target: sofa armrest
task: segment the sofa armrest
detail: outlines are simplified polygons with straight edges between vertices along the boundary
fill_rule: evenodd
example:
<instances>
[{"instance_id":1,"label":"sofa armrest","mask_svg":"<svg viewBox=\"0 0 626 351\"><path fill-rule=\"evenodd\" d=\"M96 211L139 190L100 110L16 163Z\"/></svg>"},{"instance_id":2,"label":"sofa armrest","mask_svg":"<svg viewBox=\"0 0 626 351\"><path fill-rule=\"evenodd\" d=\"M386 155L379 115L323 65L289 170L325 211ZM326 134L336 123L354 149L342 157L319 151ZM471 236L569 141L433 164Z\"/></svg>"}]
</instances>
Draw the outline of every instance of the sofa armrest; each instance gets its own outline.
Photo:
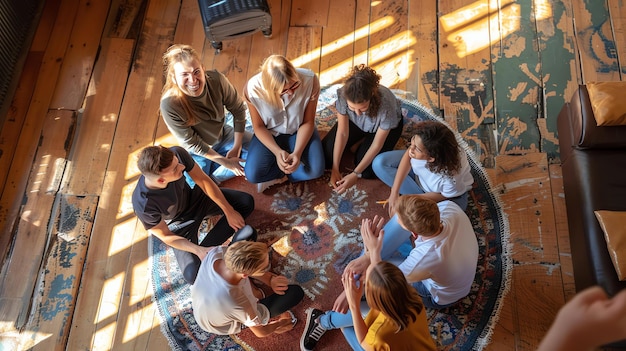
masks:
<instances>
[{"instance_id":1,"label":"sofa armrest","mask_svg":"<svg viewBox=\"0 0 626 351\"><path fill-rule=\"evenodd\" d=\"M592 107L588 91L585 85L580 85L579 88L573 96L569 105L569 111L568 116L570 120L572 136L571 141L573 147L583 149L591 148L604 149L619 149L626 148L626 126L597 126Z\"/></svg>"}]
</instances>

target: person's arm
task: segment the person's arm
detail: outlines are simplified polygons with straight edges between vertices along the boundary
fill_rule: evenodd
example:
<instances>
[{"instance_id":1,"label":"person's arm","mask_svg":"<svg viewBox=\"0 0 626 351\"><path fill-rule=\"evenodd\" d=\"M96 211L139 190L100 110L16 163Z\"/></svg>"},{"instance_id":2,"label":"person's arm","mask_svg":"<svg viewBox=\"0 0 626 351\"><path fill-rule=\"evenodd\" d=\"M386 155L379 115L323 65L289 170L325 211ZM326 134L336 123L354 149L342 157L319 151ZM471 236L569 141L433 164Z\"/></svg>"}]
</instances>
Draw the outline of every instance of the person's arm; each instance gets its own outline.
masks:
<instances>
[{"instance_id":1,"label":"person's arm","mask_svg":"<svg viewBox=\"0 0 626 351\"><path fill-rule=\"evenodd\" d=\"M381 254L384 236L384 229L383 231L384 222L383 218L377 215L372 220L363 218L360 230L367 255L369 255L370 261L370 266L382 261Z\"/></svg>"},{"instance_id":2,"label":"person's arm","mask_svg":"<svg viewBox=\"0 0 626 351\"><path fill-rule=\"evenodd\" d=\"M411 169L411 159L409 154L409 150L407 150L402 157L399 163L398 168L395 175L393 184L391 188L390 193L387 204L390 218L395 214L395 210L400 194L399 194L401 186L405 179L408 175Z\"/></svg>"},{"instance_id":3,"label":"person's arm","mask_svg":"<svg viewBox=\"0 0 626 351\"><path fill-rule=\"evenodd\" d=\"M276 158L278 166L282 171L287 165L286 161L287 152L281 148L276 142L272 134L267 128L260 115L258 111L252 103L248 102L248 107L251 117L251 121L255 135L263 145L269 149L273 153Z\"/></svg>"},{"instance_id":4,"label":"person's arm","mask_svg":"<svg viewBox=\"0 0 626 351\"><path fill-rule=\"evenodd\" d=\"M256 336L261 338L266 337L275 333L280 334L292 329L294 325L288 312L284 312L275 320L270 321L269 323L265 325L254 326L248 327Z\"/></svg>"},{"instance_id":5,"label":"person's arm","mask_svg":"<svg viewBox=\"0 0 626 351\"><path fill-rule=\"evenodd\" d=\"M226 109L232 114L233 118L234 139L233 146L226 154L226 158L231 158L236 159L237 163L244 160L240 160L244 131L245 133L246 115L246 104L241 96L227 78L223 74L218 72L221 86L223 99L222 102ZM242 173L234 172L239 175L243 175L243 168L240 164L238 169Z\"/></svg>"},{"instance_id":6,"label":"person's arm","mask_svg":"<svg viewBox=\"0 0 626 351\"><path fill-rule=\"evenodd\" d=\"M240 158L241 153L242 149L244 132L234 132L234 136L233 147L227 152L226 157L227 158L234 158L238 159L238 163L240 161L245 161L241 159Z\"/></svg>"},{"instance_id":7,"label":"person's arm","mask_svg":"<svg viewBox=\"0 0 626 351\"><path fill-rule=\"evenodd\" d=\"M153 235L160 239L162 242L171 247L182 251L186 251L194 254L200 258L202 261L211 247L203 247L195 244L191 242L185 238L170 231L166 223L162 220L159 224L149 229L148 228L148 232Z\"/></svg>"},{"instance_id":8,"label":"person's arm","mask_svg":"<svg viewBox=\"0 0 626 351\"><path fill-rule=\"evenodd\" d=\"M337 122L337 130L334 143L333 152L333 158L330 181L333 188L337 188L339 182L342 178L340 170L340 165L341 161L345 148L349 135L349 117L340 113L335 110L336 114Z\"/></svg>"},{"instance_id":9,"label":"person's arm","mask_svg":"<svg viewBox=\"0 0 626 351\"><path fill-rule=\"evenodd\" d=\"M317 102L317 100L310 99L306 107L304 113L304 119L302 123L299 127L297 133L295 145L293 151L289 156L287 160L288 166L286 169L290 173L294 172L299 167L302 154L308 143L309 142L315 128L315 113Z\"/></svg>"},{"instance_id":10,"label":"person's arm","mask_svg":"<svg viewBox=\"0 0 626 351\"><path fill-rule=\"evenodd\" d=\"M208 196L221 208L229 224L234 230L238 230L245 226L245 222L241 214L234 209L224 196L222 192L219 188L203 170L195 163L193 167L188 173L189 175L194 181L205 193Z\"/></svg>"},{"instance_id":11,"label":"person's arm","mask_svg":"<svg viewBox=\"0 0 626 351\"><path fill-rule=\"evenodd\" d=\"M360 301L364 291L365 280L363 276L356 278L352 273L351 275L342 277L342 281L345 293L352 316L354 330L357 340L361 343L363 342L368 331L368 329L362 316L360 308Z\"/></svg>"},{"instance_id":12,"label":"person's arm","mask_svg":"<svg viewBox=\"0 0 626 351\"><path fill-rule=\"evenodd\" d=\"M192 128L187 123L188 118L181 115L183 112L173 107L172 97L166 97L161 100L160 108L161 114L168 129L182 147L194 153L202 156L210 160L226 167L232 170L237 174L239 168L243 169L237 160L231 159L224 157L212 149L210 145Z\"/></svg>"},{"instance_id":13,"label":"person's arm","mask_svg":"<svg viewBox=\"0 0 626 351\"><path fill-rule=\"evenodd\" d=\"M388 135L390 134L390 130L384 130L379 128L376 133L373 141L362 159L352 172L344 176L338 183L336 190L338 193L342 193L357 183L359 178L357 174L361 174L369 166L370 166L373 160L382 148Z\"/></svg>"},{"instance_id":14,"label":"person's arm","mask_svg":"<svg viewBox=\"0 0 626 351\"><path fill-rule=\"evenodd\" d=\"M547 351L592 350L603 345L620 340L626 339L626 288L612 298L609 298L602 288L595 285L580 292L560 309L552 325L538 347L537 351Z\"/></svg>"},{"instance_id":15,"label":"person's arm","mask_svg":"<svg viewBox=\"0 0 626 351\"><path fill-rule=\"evenodd\" d=\"M288 280L285 276L275 274L271 272L266 272L263 276L257 277L252 278L259 280L264 284L272 288L275 294L283 295L288 288Z\"/></svg>"}]
</instances>

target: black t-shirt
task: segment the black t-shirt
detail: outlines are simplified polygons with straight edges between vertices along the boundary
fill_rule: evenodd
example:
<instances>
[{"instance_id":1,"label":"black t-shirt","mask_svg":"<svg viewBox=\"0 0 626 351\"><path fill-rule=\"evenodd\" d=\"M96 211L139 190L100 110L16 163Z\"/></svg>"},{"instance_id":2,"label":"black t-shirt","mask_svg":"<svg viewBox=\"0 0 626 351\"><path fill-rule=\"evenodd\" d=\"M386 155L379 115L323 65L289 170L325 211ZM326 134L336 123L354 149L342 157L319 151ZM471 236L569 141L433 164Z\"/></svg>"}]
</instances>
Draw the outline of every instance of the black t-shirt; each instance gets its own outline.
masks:
<instances>
[{"instance_id":1,"label":"black t-shirt","mask_svg":"<svg viewBox=\"0 0 626 351\"><path fill-rule=\"evenodd\" d=\"M169 183L165 189L149 189L145 183L145 177L141 175L132 196L132 202L135 213L146 229L147 230L159 224L162 219L166 221L183 218L192 211L192 205L199 197L205 194L199 187L191 188L187 183L184 176L177 180ZM195 162L188 152L180 146L175 146L170 148L178 159L180 163L185 166L184 172L188 172L195 166Z\"/></svg>"}]
</instances>

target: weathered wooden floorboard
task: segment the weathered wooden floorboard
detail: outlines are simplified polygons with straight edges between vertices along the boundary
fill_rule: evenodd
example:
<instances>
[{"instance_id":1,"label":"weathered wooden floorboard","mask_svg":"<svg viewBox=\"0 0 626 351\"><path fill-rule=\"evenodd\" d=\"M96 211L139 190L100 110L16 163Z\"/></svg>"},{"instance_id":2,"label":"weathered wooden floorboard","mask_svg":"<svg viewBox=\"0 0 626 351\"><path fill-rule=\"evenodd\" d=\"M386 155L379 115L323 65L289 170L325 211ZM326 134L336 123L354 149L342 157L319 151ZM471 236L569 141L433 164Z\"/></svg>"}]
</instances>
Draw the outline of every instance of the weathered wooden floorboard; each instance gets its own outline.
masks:
<instances>
[{"instance_id":1,"label":"weathered wooden floorboard","mask_svg":"<svg viewBox=\"0 0 626 351\"><path fill-rule=\"evenodd\" d=\"M499 11L503 23L507 24L499 31L501 38L493 48L498 54L493 64L496 117L498 144L498 154L521 154L527 152L540 152L540 135L537 120L541 115L542 72L537 49L537 32L533 9L534 1L526 0L509 3Z\"/></svg>"},{"instance_id":2,"label":"weathered wooden floorboard","mask_svg":"<svg viewBox=\"0 0 626 351\"><path fill-rule=\"evenodd\" d=\"M607 1L581 0L571 0L573 9L576 40L579 51L582 77L582 82L607 81L620 81L620 76L619 65L617 59L616 43L613 34Z\"/></svg>"},{"instance_id":3,"label":"weathered wooden floorboard","mask_svg":"<svg viewBox=\"0 0 626 351\"><path fill-rule=\"evenodd\" d=\"M422 1L418 2L412 1L410 3L408 17L408 28L415 39L415 43L409 47L409 53L411 60L410 74L407 80L407 91L412 92L421 104L439 114L440 112L438 66L438 54L437 31L438 26L437 5L435 1Z\"/></svg>"},{"instance_id":4,"label":"weathered wooden floorboard","mask_svg":"<svg viewBox=\"0 0 626 351\"><path fill-rule=\"evenodd\" d=\"M614 39L616 52L620 65L619 69L621 80L626 80L626 7L623 1L608 1L609 11L611 21L613 28Z\"/></svg>"},{"instance_id":5,"label":"weathered wooden floorboard","mask_svg":"<svg viewBox=\"0 0 626 351\"><path fill-rule=\"evenodd\" d=\"M564 297L566 301L572 298L576 293L574 281L572 260L571 253L564 192L563 187L562 169L560 164L551 164L549 167L550 181L552 192L552 196L554 208L554 218L556 229L559 258Z\"/></svg>"},{"instance_id":6,"label":"weathered wooden floorboard","mask_svg":"<svg viewBox=\"0 0 626 351\"><path fill-rule=\"evenodd\" d=\"M551 324L551 320L545 316L553 316L564 302L561 274L560 258L558 250L554 217L553 195L551 187L546 153L532 153L524 156L511 156L501 155L496 158L496 171L495 188L499 190L509 221L514 266L512 274L512 283L515 299L509 301L513 304L514 314L518 319L514 322L517 326L516 330L523 336L516 345L517 350L535 350L539 342Z\"/></svg>"},{"instance_id":7,"label":"weathered wooden floorboard","mask_svg":"<svg viewBox=\"0 0 626 351\"><path fill-rule=\"evenodd\" d=\"M82 276L82 270L92 230L99 197L95 195L86 196L58 195L56 199L52 215L50 234L50 246L45 255L36 294L33 299L32 313L22 333L25 340L24 349L47 351L51 350L64 351L66 343Z\"/></svg>"},{"instance_id":8,"label":"weathered wooden floorboard","mask_svg":"<svg viewBox=\"0 0 626 351\"><path fill-rule=\"evenodd\" d=\"M370 25L368 56L368 65L375 69L382 77L380 83L385 86L391 88L406 90L406 81L410 73L411 62L409 61L408 50L416 41L409 30L408 25L408 0L394 0L390 1L384 1L372 7L370 21L374 23L381 21L388 20L390 25L377 29Z\"/></svg>"},{"instance_id":9,"label":"weathered wooden floorboard","mask_svg":"<svg viewBox=\"0 0 626 351\"><path fill-rule=\"evenodd\" d=\"M329 8L331 0L318 0L314 1L306 0L292 0L291 11L290 27L307 27L311 26L324 27L328 25Z\"/></svg>"},{"instance_id":10,"label":"weathered wooden floorboard","mask_svg":"<svg viewBox=\"0 0 626 351\"><path fill-rule=\"evenodd\" d=\"M48 155L37 151L40 140L46 144L53 138L49 133L46 138L42 137L42 130L46 124L51 129L66 121L68 113L48 113L48 108L60 69L61 62L58 58L63 57L71 32L71 27L75 14L75 1L67 0L60 5L53 30L43 60L31 102L24 121L26 128L22 128L10 166L11 172L7 178L0 202L2 213L0 217L0 232L6 245L1 248L3 256L7 252L14 252L8 264L3 266L0 296L16 301L15 305L10 307L4 303L0 304L0 308L10 308L11 314L1 314L9 320L15 321L18 328L24 325L27 314L33 287L46 242L46 235L37 233L46 233L45 229L50 213L52 197L44 192L50 189L44 189L42 193L26 192L28 184L34 188L51 185L38 182L47 180L59 174L39 174L40 168L45 171L50 164L57 161L54 156L67 157L62 153ZM69 127L59 127L57 136L61 141L61 150ZM22 247L32 237L36 238L32 251L23 251ZM18 214L23 203L22 198L26 195L31 199L26 201L26 208L21 210L21 219ZM38 207L32 207L36 201L42 201L40 210L33 211ZM26 279L18 273L11 273L15 270L27 272ZM15 238L11 247L8 246L15 228ZM23 176L34 173L33 179ZM54 117L59 117L59 123L54 123ZM56 172L55 167L50 167L50 172ZM58 150L59 144L52 148ZM20 262L24 262L24 266L20 267Z\"/></svg>"},{"instance_id":11,"label":"weathered wooden floorboard","mask_svg":"<svg viewBox=\"0 0 626 351\"><path fill-rule=\"evenodd\" d=\"M535 2L534 15L537 25L537 32L541 69L541 117L537 119L540 138L540 150L547 153L550 161L559 159L558 139L556 128L557 117L564 103L570 99L578 85L577 78L573 27L571 6L567 6L563 1L555 0L553 1Z\"/></svg>"},{"instance_id":12,"label":"weathered wooden floorboard","mask_svg":"<svg viewBox=\"0 0 626 351\"><path fill-rule=\"evenodd\" d=\"M445 120L464 137L486 167L494 167L494 158L497 153L493 133L495 119L492 69L491 65L492 57L491 47L492 41L492 24L497 21L499 13L495 1L485 0L475 1L469 0L441 1L439 7L439 65L438 70L440 82L440 104Z\"/></svg>"},{"instance_id":13,"label":"weathered wooden floorboard","mask_svg":"<svg viewBox=\"0 0 626 351\"><path fill-rule=\"evenodd\" d=\"M320 71L320 57L322 38L322 29L319 27L290 27L288 35L288 42L286 56L296 67L305 68L309 69L319 75Z\"/></svg>"},{"instance_id":14,"label":"weathered wooden floorboard","mask_svg":"<svg viewBox=\"0 0 626 351\"><path fill-rule=\"evenodd\" d=\"M30 94L32 98L26 107L22 106L18 110L20 114L26 111L24 115L16 116L16 125L10 126L7 119L3 126L3 137L5 131L12 135L3 146L3 157L0 180L3 185L0 200L0 257L3 261L9 251L21 203L28 179L24 176L29 174L47 111L49 102L53 94L61 63L58 58L63 56L72 28L65 23L73 21L73 8L76 4L74 0L66 0L60 4L45 6L41 24L38 28L33 43L35 55L39 55L43 52L40 65L35 65L39 68L36 74L36 81L32 81L33 77L29 75L30 83L34 83L33 87L22 86L28 90L32 89L32 93L26 91L26 95Z\"/></svg>"},{"instance_id":15,"label":"weathered wooden floorboard","mask_svg":"<svg viewBox=\"0 0 626 351\"><path fill-rule=\"evenodd\" d=\"M77 140L71 151L70 160L72 166L64 173L63 186L63 192L67 194L80 195L100 194L103 185L118 122L120 110L127 82L135 41L131 39L113 39L103 39L100 56L94 68L94 72L84 105L84 111L79 117L79 128Z\"/></svg>"},{"instance_id":16,"label":"weathered wooden floorboard","mask_svg":"<svg viewBox=\"0 0 626 351\"><path fill-rule=\"evenodd\" d=\"M91 76L94 62L97 54L105 23L110 6L110 0L93 1L89 0L80 0L72 27L71 36L64 57L55 92L50 103L50 109L65 109L77 111L82 105Z\"/></svg>"},{"instance_id":17,"label":"weathered wooden floorboard","mask_svg":"<svg viewBox=\"0 0 626 351\"><path fill-rule=\"evenodd\" d=\"M68 349L108 349L115 348L114 342L116 333L124 333L117 324L118 313L123 294L130 288L124 285L127 271L133 272L129 265L129 258L137 223L133 213L130 198L138 173L135 166L137 152L142 148L153 143L158 117L162 68L161 56L172 41L180 4L164 0L153 0L147 6L142 36L151 40L140 39L138 44L119 117L118 125L123 127L117 128L111 150L111 157L108 164L95 224L99 230L93 232L83 277L83 287L78 297L75 315L68 343Z\"/></svg>"},{"instance_id":18,"label":"weathered wooden floorboard","mask_svg":"<svg viewBox=\"0 0 626 351\"><path fill-rule=\"evenodd\" d=\"M38 148L31 172L29 177L24 177L28 180L27 195L21 213L10 253L11 257L2 268L2 281L0 285L0 314L6 320L15 321L15 326L2 326L20 330L28 321L32 299L38 292L36 288L36 282L48 258L52 237L49 228L53 222L50 218L54 202L60 186L61 177L67 162L67 154L66 143L73 139L76 120L73 111L51 111L46 116L43 122L42 129L41 144Z\"/></svg>"},{"instance_id":19,"label":"weathered wooden floorboard","mask_svg":"<svg viewBox=\"0 0 626 351\"><path fill-rule=\"evenodd\" d=\"M366 30L355 28L355 20L356 2L346 2L332 1L329 3L328 16L328 25L322 28L322 42L320 62L320 84L323 86L329 86L340 82L346 75L354 65L354 49L353 44L356 38L364 35Z\"/></svg>"}]
</instances>

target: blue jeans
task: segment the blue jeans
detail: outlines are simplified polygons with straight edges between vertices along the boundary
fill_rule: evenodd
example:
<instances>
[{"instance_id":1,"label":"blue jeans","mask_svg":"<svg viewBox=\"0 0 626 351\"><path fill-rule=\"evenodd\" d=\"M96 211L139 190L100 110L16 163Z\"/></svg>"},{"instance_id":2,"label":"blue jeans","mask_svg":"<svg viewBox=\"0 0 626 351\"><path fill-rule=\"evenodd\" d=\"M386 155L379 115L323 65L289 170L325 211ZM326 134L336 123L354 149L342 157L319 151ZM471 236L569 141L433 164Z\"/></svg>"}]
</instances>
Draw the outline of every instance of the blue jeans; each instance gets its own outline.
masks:
<instances>
[{"instance_id":1,"label":"blue jeans","mask_svg":"<svg viewBox=\"0 0 626 351\"><path fill-rule=\"evenodd\" d=\"M372 167L377 177L390 187L392 187L401 160L406 150L394 150L392 151L385 152L376 156L372 163ZM411 168L401 185L399 193L402 195L411 194L423 194L425 192L415 179L417 177ZM455 198L449 198L464 210L467 208L468 198L467 192Z\"/></svg>"},{"instance_id":2,"label":"blue jeans","mask_svg":"<svg viewBox=\"0 0 626 351\"><path fill-rule=\"evenodd\" d=\"M229 169L200 155L190 153L193 158L203 171L213 179L217 183L219 183L235 177L235 174ZM212 146L213 150L222 156L226 156L227 152L231 150L234 144L234 128L228 125L224 125L221 140L216 143ZM249 144L252 138L252 133L245 131L243 135L242 146L240 158L246 160L248 155ZM193 187L195 183L185 172L186 179L188 184Z\"/></svg>"},{"instance_id":3,"label":"blue jeans","mask_svg":"<svg viewBox=\"0 0 626 351\"><path fill-rule=\"evenodd\" d=\"M280 169L276 161L276 156L254 135L248 148L248 156L245 168L245 174L248 181L252 183L259 183L282 178L285 174ZM324 157L320 137L315 129L301 156L300 165L296 171L287 176L291 182L296 182L314 179L321 177L324 171ZM280 148L290 153L293 151L296 142L297 132L291 135L283 134L273 137Z\"/></svg>"},{"instance_id":4,"label":"blue jeans","mask_svg":"<svg viewBox=\"0 0 626 351\"><path fill-rule=\"evenodd\" d=\"M350 310L345 314L333 311L328 311L319 317L319 322L322 327L328 330L340 328L346 340L354 350L363 350L354 332L352 316ZM365 301L361 301L361 305L360 307L363 318L366 316L369 311L369 307Z\"/></svg>"}]
</instances>

